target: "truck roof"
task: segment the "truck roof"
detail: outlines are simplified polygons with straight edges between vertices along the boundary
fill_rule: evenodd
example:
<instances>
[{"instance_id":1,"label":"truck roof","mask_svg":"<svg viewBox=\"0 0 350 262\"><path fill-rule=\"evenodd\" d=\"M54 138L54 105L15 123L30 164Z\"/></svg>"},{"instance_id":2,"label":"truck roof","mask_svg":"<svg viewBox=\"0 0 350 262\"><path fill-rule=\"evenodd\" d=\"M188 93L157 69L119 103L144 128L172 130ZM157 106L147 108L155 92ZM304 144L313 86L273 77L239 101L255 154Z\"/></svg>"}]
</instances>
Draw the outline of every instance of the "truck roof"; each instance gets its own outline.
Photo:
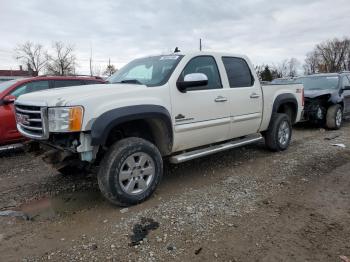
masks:
<instances>
[{"instance_id":1,"label":"truck roof","mask_svg":"<svg viewBox=\"0 0 350 262\"><path fill-rule=\"evenodd\" d=\"M226 52L208 51L190 51L186 52L180 52L172 53L158 54L146 56L145 57L162 56L180 55L185 56L191 56L208 55L213 55L226 56L230 56L247 59L247 56L245 55L233 53Z\"/></svg>"}]
</instances>

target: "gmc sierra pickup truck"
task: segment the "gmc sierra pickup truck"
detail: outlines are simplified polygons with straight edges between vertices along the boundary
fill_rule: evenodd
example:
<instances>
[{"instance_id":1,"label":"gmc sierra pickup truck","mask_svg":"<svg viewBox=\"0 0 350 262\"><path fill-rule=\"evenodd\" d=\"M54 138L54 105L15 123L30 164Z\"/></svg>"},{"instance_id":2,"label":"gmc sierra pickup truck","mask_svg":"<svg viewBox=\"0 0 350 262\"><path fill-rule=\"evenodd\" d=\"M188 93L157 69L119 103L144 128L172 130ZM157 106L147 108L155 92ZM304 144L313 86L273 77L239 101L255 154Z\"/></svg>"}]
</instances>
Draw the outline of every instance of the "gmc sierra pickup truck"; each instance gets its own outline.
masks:
<instances>
[{"instance_id":1,"label":"gmc sierra pickup truck","mask_svg":"<svg viewBox=\"0 0 350 262\"><path fill-rule=\"evenodd\" d=\"M139 203L146 199L154 192L160 181L163 173L163 159L175 164L265 139L266 146L273 151L285 150L289 146L292 133L292 124L299 121L303 108L303 88L301 84L261 86L251 63L247 57L228 53L198 52L189 54L177 53L148 57L133 60L109 78L110 84L62 88L23 95L15 101L16 109L17 128L24 136L38 141L50 150L45 153L44 159L64 173L74 166L97 169L97 178L101 192L110 202L120 205L130 205Z\"/></svg>"}]
</instances>

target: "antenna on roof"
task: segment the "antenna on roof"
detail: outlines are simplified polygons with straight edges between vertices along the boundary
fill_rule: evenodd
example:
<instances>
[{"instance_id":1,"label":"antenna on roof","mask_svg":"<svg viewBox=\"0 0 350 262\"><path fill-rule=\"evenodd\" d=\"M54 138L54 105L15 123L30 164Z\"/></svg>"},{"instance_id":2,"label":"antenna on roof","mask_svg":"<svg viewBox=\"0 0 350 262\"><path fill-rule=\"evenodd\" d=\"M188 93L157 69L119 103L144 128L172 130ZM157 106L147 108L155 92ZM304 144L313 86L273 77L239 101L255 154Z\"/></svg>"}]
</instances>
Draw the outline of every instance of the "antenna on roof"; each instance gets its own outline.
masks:
<instances>
[{"instance_id":1,"label":"antenna on roof","mask_svg":"<svg viewBox=\"0 0 350 262\"><path fill-rule=\"evenodd\" d=\"M202 39L200 37L199 42L199 50L202 51Z\"/></svg>"},{"instance_id":2,"label":"antenna on roof","mask_svg":"<svg viewBox=\"0 0 350 262\"><path fill-rule=\"evenodd\" d=\"M177 46L174 51L174 53L176 53L181 52L181 51Z\"/></svg>"}]
</instances>

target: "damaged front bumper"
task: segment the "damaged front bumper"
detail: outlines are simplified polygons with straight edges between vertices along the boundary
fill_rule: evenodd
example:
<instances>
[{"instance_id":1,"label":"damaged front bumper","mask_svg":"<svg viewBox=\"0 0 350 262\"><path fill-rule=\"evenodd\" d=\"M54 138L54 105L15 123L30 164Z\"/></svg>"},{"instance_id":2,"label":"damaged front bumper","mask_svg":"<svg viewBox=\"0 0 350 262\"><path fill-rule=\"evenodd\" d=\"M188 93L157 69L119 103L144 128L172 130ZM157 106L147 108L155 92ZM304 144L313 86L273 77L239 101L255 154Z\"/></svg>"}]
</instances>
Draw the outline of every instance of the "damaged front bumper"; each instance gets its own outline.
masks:
<instances>
[{"instance_id":1,"label":"damaged front bumper","mask_svg":"<svg viewBox=\"0 0 350 262\"><path fill-rule=\"evenodd\" d=\"M322 105L315 103L305 103L302 119L304 121L317 122L321 122L325 120L326 114L326 110Z\"/></svg>"},{"instance_id":2,"label":"damaged front bumper","mask_svg":"<svg viewBox=\"0 0 350 262\"><path fill-rule=\"evenodd\" d=\"M34 141L40 144L40 154L42 154L44 162L52 165L56 168L70 164L81 162L89 163L93 163L95 161L98 151L99 147L91 146L91 137L89 133L82 133L70 134L62 134L56 135L52 134L48 140Z\"/></svg>"}]
</instances>

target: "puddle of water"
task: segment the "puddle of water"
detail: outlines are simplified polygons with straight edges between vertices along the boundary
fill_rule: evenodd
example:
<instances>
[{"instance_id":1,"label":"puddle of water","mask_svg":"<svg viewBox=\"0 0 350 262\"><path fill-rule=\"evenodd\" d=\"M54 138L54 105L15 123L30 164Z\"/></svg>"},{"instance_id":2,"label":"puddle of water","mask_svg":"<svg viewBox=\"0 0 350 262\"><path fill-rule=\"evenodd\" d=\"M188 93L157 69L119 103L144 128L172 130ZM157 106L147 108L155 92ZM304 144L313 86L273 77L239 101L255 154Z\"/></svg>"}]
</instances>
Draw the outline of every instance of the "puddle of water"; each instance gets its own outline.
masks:
<instances>
[{"instance_id":1,"label":"puddle of water","mask_svg":"<svg viewBox=\"0 0 350 262\"><path fill-rule=\"evenodd\" d=\"M73 214L76 212L87 209L90 209L104 202L104 200L99 191L92 191L88 192L80 192L66 193L50 198L45 198L29 202L19 207L19 210L23 212L28 215L31 219L36 220L41 220L54 219L55 217Z\"/></svg>"}]
</instances>

